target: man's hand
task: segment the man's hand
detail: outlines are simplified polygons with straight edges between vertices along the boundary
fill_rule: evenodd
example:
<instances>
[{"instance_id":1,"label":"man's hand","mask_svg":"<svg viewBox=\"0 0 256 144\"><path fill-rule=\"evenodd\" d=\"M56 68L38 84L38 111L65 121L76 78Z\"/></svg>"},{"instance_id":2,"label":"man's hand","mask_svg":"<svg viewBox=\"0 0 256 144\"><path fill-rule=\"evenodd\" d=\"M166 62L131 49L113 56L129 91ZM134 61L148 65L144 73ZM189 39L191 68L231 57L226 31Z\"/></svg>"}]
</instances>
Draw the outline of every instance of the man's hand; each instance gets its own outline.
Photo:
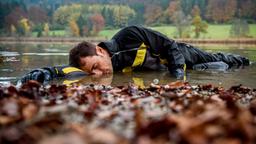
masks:
<instances>
[{"instance_id":1,"label":"man's hand","mask_svg":"<svg viewBox=\"0 0 256 144\"><path fill-rule=\"evenodd\" d=\"M51 74L48 70L42 69L38 69L34 70L28 73L21 78L21 83L25 83L29 81L30 80L35 80L41 83L45 83L49 82L52 78Z\"/></svg>"},{"instance_id":2,"label":"man's hand","mask_svg":"<svg viewBox=\"0 0 256 144\"><path fill-rule=\"evenodd\" d=\"M184 75L184 70L180 68L176 69L174 69L169 72L176 77L178 79L183 79Z\"/></svg>"}]
</instances>

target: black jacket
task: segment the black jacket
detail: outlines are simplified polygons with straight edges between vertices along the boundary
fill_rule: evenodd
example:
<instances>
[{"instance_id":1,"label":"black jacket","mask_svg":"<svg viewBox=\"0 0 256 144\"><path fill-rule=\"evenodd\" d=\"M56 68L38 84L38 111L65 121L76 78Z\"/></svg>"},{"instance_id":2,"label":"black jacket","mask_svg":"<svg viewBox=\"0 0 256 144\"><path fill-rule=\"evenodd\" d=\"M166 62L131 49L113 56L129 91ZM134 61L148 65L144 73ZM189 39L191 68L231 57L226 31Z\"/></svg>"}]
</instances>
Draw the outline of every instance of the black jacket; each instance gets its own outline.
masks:
<instances>
[{"instance_id":1,"label":"black jacket","mask_svg":"<svg viewBox=\"0 0 256 144\"><path fill-rule=\"evenodd\" d=\"M184 71L186 67L192 69L220 69L225 70L231 66L236 65L248 65L249 61L248 59L238 55L226 54L219 53L215 54L211 54L203 51L192 46L187 44L177 42L156 31L144 27L138 26L130 26L124 28L117 33L113 37L110 41L98 43L98 47L99 46L106 49L110 54L112 58L113 69L116 71L124 71L122 72L130 71L134 69L151 69L155 70L164 69L167 67L171 74L175 75L176 77L180 78L184 76Z\"/></svg>"},{"instance_id":2,"label":"black jacket","mask_svg":"<svg viewBox=\"0 0 256 144\"><path fill-rule=\"evenodd\" d=\"M150 29L138 26L130 26L121 30L116 34L115 34L111 40L106 42L102 42L98 44L101 47L106 49L111 54L112 58L112 62L114 70L119 70L126 71L130 69L138 69L142 68L155 69L164 69L164 67L168 67L169 71L172 72L177 69L183 69L185 62L184 56L183 56L178 47L177 43L173 40L158 32Z\"/></svg>"}]
</instances>

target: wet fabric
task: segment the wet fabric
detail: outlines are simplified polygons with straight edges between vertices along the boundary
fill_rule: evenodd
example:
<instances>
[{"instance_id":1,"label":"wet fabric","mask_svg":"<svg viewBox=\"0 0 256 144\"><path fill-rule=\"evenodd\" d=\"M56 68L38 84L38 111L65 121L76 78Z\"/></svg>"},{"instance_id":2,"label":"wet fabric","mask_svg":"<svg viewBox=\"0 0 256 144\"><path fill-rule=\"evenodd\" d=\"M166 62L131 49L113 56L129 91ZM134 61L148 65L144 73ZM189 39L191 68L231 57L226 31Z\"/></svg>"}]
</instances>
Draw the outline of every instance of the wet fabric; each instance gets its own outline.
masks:
<instances>
[{"instance_id":1,"label":"wet fabric","mask_svg":"<svg viewBox=\"0 0 256 144\"><path fill-rule=\"evenodd\" d=\"M228 66L228 68L243 66L246 66L250 64L249 59L239 55L233 54L225 54L220 52L218 53L214 53L212 54L201 50L193 46L183 43L178 43L179 48L185 59L185 62L187 66L189 69L193 69L193 66L199 64L205 65L205 68L216 69L222 69ZM218 63L213 63L215 62L220 62Z\"/></svg>"},{"instance_id":2,"label":"wet fabric","mask_svg":"<svg viewBox=\"0 0 256 144\"><path fill-rule=\"evenodd\" d=\"M55 66L53 67L49 67L39 68L31 71L23 76L23 77L17 82L22 84L27 82L30 80L35 80L41 83L46 84L50 81L56 78L64 78L68 80L68 79L72 79L73 82L75 78L78 77L86 76L87 74L83 71L77 68L68 66Z\"/></svg>"}]
</instances>

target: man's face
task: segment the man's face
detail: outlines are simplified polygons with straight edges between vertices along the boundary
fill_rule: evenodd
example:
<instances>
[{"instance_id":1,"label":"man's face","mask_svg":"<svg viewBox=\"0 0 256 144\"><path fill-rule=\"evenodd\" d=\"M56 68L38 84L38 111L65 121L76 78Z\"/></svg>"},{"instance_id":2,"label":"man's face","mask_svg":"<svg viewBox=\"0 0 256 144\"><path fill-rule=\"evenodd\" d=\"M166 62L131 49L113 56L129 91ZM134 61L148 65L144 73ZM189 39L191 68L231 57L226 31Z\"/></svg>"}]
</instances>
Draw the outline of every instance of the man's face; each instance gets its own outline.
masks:
<instances>
[{"instance_id":1,"label":"man's face","mask_svg":"<svg viewBox=\"0 0 256 144\"><path fill-rule=\"evenodd\" d=\"M97 46L96 47L96 54L98 55L83 57L80 58L80 68L84 71L90 74L96 75L100 76L100 75L113 73L113 71L111 59L107 51Z\"/></svg>"}]
</instances>

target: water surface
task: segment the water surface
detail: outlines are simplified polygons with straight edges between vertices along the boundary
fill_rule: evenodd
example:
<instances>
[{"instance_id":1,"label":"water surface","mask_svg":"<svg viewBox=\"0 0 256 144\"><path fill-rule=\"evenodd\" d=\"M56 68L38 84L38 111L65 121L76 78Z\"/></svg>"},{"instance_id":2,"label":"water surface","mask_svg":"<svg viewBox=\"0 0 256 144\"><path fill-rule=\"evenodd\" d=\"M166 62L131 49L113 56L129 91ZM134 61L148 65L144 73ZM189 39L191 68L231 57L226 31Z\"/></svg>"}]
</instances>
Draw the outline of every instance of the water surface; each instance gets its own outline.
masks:
<instances>
[{"instance_id":1,"label":"water surface","mask_svg":"<svg viewBox=\"0 0 256 144\"><path fill-rule=\"evenodd\" d=\"M0 44L0 85L12 83L15 84L17 80L23 75L33 69L47 66L64 65L68 63L68 51L76 44ZM187 72L187 78L186 80L193 84L203 84L210 83L228 88L231 86L241 84L251 87L256 88L256 64L251 65L251 66L239 69L234 69L224 72L195 71L189 70ZM126 85L131 82L135 82L139 85L148 85L157 78L160 84L164 84L177 80L170 76L168 72L160 71L150 72L136 72L125 74L116 72L113 76L105 77L101 78L87 77L82 78L81 83L96 83L103 84L122 85ZM252 61L256 61L256 45L245 46L247 45L199 45L197 46L209 52L222 52L238 54L249 57ZM58 80L53 82L61 83L64 81L62 80Z\"/></svg>"}]
</instances>

